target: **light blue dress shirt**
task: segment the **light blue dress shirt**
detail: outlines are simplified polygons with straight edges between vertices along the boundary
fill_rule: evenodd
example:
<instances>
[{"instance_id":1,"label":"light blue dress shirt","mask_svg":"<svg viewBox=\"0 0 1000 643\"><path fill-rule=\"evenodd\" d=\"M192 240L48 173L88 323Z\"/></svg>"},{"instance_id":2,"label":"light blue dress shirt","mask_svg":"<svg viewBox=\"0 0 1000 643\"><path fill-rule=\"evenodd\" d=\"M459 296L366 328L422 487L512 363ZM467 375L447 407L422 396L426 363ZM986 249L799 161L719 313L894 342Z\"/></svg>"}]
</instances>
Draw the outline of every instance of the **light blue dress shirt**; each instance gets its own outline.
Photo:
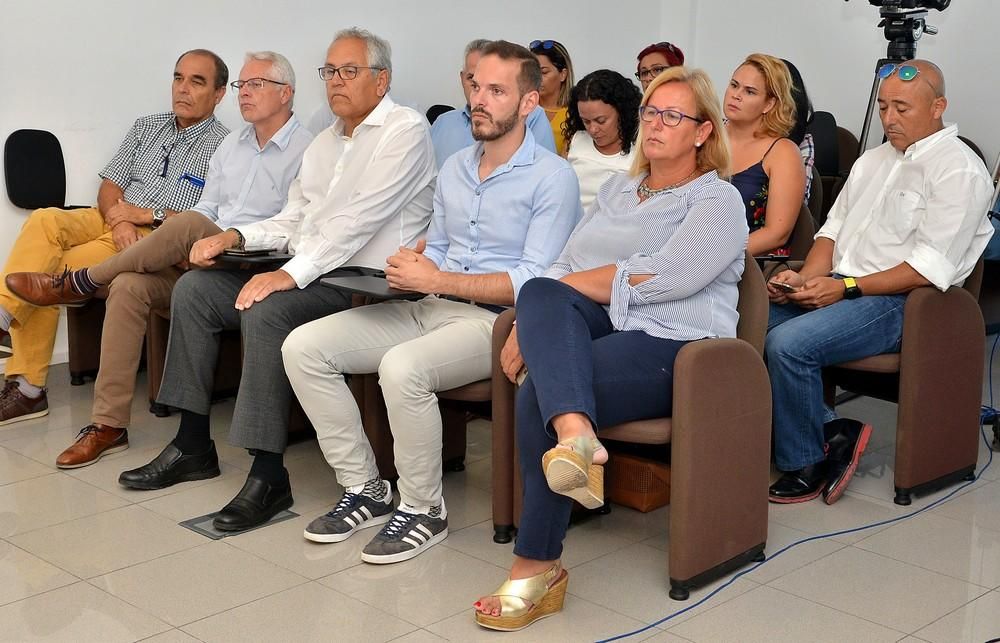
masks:
<instances>
[{"instance_id":1,"label":"light blue dress shirt","mask_svg":"<svg viewBox=\"0 0 1000 643\"><path fill-rule=\"evenodd\" d=\"M471 115L469 105L460 110L453 110L440 115L435 121L431 128L431 136L435 152L437 166L440 170L446 159L456 152L475 143L471 130ZM528 117L526 123L529 130L533 133L536 143L550 151L555 152L555 143L550 125L543 109L539 105Z\"/></svg>"},{"instance_id":2,"label":"light blue dress shirt","mask_svg":"<svg viewBox=\"0 0 1000 643\"><path fill-rule=\"evenodd\" d=\"M740 192L712 171L682 186L653 195L640 204L636 190L645 174L636 177L616 173L601 186L595 203L573 233L561 255L545 275L556 280L569 273L615 264L616 268L608 314L616 331L638 330L655 337L683 341L714 337L736 337L738 286L744 267L744 255L749 233ZM654 275L636 286L629 285L630 275Z\"/></svg>"},{"instance_id":3,"label":"light blue dress shirt","mask_svg":"<svg viewBox=\"0 0 1000 643\"><path fill-rule=\"evenodd\" d=\"M258 144L254 126L250 124L226 137L212 156L201 200L191 209L200 213L224 229L254 222L274 216L281 210L287 199L290 184L299 171L304 151L314 137L293 114L261 149Z\"/></svg>"},{"instance_id":4,"label":"light blue dress shirt","mask_svg":"<svg viewBox=\"0 0 1000 643\"><path fill-rule=\"evenodd\" d=\"M524 141L507 163L497 168L484 180L479 180L479 165L483 152L482 142L464 149L447 159L439 174L434 199L434 209L427 235L427 246L424 254L442 270L464 274L508 273L516 298L522 285L529 279L541 275L559 255L570 234L582 215L577 178L567 161L537 144L531 131L526 128Z\"/></svg>"}]
</instances>

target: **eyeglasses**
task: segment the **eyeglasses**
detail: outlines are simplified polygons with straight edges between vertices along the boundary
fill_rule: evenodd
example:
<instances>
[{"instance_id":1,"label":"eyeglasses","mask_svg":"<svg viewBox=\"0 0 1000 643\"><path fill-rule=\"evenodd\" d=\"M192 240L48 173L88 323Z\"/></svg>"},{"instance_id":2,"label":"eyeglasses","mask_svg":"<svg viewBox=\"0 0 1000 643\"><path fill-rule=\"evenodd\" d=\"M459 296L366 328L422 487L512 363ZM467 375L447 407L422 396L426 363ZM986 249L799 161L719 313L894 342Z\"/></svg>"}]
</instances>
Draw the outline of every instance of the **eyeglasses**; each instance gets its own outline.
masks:
<instances>
[{"instance_id":1,"label":"eyeglasses","mask_svg":"<svg viewBox=\"0 0 1000 643\"><path fill-rule=\"evenodd\" d=\"M634 74L637 79L641 81L653 79L661 73L669 68L669 66L656 65L639 71Z\"/></svg>"},{"instance_id":2,"label":"eyeglasses","mask_svg":"<svg viewBox=\"0 0 1000 643\"><path fill-rule=\"evenodd\" d=\"M266 83L270 83L281 86L288 85L286 83L264 78L250 78L252 79L241 80L237 80L230 83L231 87L236 90L240 90L245 86L252 90L260 90L264 88Z\"/></svg>"},{"instance_id":3,"label":"eyeglasses","mask_svg":"<svg viewBox=\"0 0 1000 643\"><path fill-rule=\"evenodd\" d=\"M357 77L359 69L384 70L384 67L370 67L351 65L347 65L339 67L327 66L318 67L318 73L320 78L325 81L333 80L335 75L339 75L342 80L347 81L355 79Z\"/></svg>"},{"instance_id":4,"label":"eyeglasses","mask_svg":"<svg viewBox=\"0 0 1000 643\"><path fill-rule=\"evenodd\" d=\"M917 77L920 71L917 67L910 65L899 65L892 63L887 63L880 67L877 73L880 79L884 80L888 78L895 72L902 81L910 81Z\"/></svg>"},{"instance_id":5,"label":"eyeglasses","mask_svg":"<svg viewBox=\"0 0 1000 643\"><path fill-rule=\"evenodd\" d=\"M556 45L555 41L551 40L533 40L529 45L529 49L532 50L539 48L547 50L554 48Z\"/></svg>"},{"instance_id":6,"label":"eyeglasses","mask_svg":"<svg viewBox=\"0 0 1000 643\"><path fill-rule=\"evenodd\" d=\"M658 114L663 124L668 127L676 127L686 118L698 123L703 123L704 119L693 117L676 110L670 109L660 110L650 105L646 105L639 108L639 115L642 121L647 122L652 122Z\"/></svg>"}]
</instances>

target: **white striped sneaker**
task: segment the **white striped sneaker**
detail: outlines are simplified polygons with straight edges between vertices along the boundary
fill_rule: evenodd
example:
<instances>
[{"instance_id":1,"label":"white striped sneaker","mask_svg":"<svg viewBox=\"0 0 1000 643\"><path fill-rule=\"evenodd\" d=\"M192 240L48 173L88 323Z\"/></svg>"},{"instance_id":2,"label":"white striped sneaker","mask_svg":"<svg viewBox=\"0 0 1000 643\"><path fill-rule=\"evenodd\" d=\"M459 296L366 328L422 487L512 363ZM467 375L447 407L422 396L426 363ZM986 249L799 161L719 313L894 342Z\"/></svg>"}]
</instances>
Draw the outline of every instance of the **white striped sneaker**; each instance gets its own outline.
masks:
<instances>
[{"instance_id":1,"label":"white striped sneaker","mask_svg":"<svg viewBox=\"0 0 1000 643\"><path fill-rule=\"evenodd\" d=\"M398 508L393 514L392 518L364 548L361 557L363 561L375 564L386 564L404 561L414 557L446 538L448 534L447 516L434 517L421 513L409 513Z\"/></svg>"},{"instance_id":2,"label":"white striped sneaker","mask_svg":"<svg viewBox=\"0 0 1000 643\"><path fill-rule=\"evenodd\" d=\"M380 525L390 520L392 512L392 500L391 487L389 481L384 481L386 485L385 500L376 500L364 495L347 492L344 495L331 511L315 519L304 529L304 537L311 541L323 543L341 542L358 530Z\"/></svg>"}]
</instances>

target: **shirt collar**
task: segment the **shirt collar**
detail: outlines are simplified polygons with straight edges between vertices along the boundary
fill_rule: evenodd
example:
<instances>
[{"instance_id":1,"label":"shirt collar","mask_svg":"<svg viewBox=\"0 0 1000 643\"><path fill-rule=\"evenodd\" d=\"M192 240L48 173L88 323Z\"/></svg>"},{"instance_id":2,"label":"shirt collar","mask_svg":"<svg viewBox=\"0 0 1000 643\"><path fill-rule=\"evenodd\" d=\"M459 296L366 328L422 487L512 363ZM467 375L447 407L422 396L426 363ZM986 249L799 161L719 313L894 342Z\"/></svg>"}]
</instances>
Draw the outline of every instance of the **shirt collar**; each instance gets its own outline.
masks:
<instances>
[{"instance_id":1,"label":"shirt collar","mask_svg":"<svg viewBox=\"0 0 1000 643\"><path fill-rule=\"evenodd\" d=\"M272 143L283 151L286 149L294 132L301 124L293 113L282 127L272 135L265 147ZM253 124L247 123L239 135L240 140L247 140L253 143L257 148L257 141Z\"/></svg>"},{"instance_id":2,"label":"shirt collar","mask_svg":"<svg viewBox=\"0 0 1000 643\"><path fill-rule=\"evenodd\" d=\"M946 125L944 128L910 145L903 154L904 158L915 160L924 154L938 143L943 140L957 137L958 129L956 124L952 123Z\"/></svg>"},{"instance_id":3,"label":"shirt collar","mask_svg":"<svg viewBox=\"0 0 1000 643\"><path fill-rule=\"evenodd\" d=\"M466 124L471 123L471 110L470 105L466 104L462 111Z\"/></svg>"},{"instance_id":4,"label":"shirt collar","mask_svg":"<svg viewBox=\"0 0 1000 643\"><path fill-rule=\"evenodd\" d=\"M200 122L182 129L178 125L175 113L172 123L178 141L185 141L198 138L209 129L213 127L217 120L213 114Z\"/></svg>"},{"instance_id":5,"label":"shirt collar","mask_svg":"<svg viewBox=\"0 0 1000 643\"><path fill-rule=\"evenodd\" d=\"M362 126L377 127L382 126L389 114L396 105L387 92L376 106L355 129L356 133ZM341 118L336 117L331 126L336 134L340 136L344 136L344 124Z\"/></svg>"},{"instance_id":6,"label":"shirt collar","mask_svg":"<svg viewBox=\"0 0 1000 643\"><path fill-rule=\"evenodd\" d=\"M519 147L507 162L495 169L491 176L497 175L511 171L514 167L530 165L534 163L535 149L536 145L534 136L530 128L525 125L525 134L524 139ZM468 157L467 164L469 171L476 175L478 174L478 165L483 154L483 141L477 141L472 154Z\"/></svg>"}]
</instances>

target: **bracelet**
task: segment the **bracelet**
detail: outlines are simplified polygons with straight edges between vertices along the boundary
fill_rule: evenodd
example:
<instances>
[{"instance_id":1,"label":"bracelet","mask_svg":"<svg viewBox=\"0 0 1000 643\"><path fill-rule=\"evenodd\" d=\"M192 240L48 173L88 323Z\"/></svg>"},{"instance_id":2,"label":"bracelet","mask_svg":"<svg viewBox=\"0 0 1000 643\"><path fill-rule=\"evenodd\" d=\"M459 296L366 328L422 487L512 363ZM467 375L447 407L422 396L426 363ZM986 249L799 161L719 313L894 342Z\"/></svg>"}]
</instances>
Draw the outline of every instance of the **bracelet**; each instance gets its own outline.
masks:
<instances>
[{"instance_id":1,"label":"bracelet","mask_svg":"<svg viewBox=\"0 0 1000 643\"><path fill-rule=\"evenodd\" d=\"M238 243L237 248L241 250L245 249L245 238L243 234L237 229L232 227L227 229L227 232L231 231L235 232L238 238Z\"/></svg>"}]
</instances>

